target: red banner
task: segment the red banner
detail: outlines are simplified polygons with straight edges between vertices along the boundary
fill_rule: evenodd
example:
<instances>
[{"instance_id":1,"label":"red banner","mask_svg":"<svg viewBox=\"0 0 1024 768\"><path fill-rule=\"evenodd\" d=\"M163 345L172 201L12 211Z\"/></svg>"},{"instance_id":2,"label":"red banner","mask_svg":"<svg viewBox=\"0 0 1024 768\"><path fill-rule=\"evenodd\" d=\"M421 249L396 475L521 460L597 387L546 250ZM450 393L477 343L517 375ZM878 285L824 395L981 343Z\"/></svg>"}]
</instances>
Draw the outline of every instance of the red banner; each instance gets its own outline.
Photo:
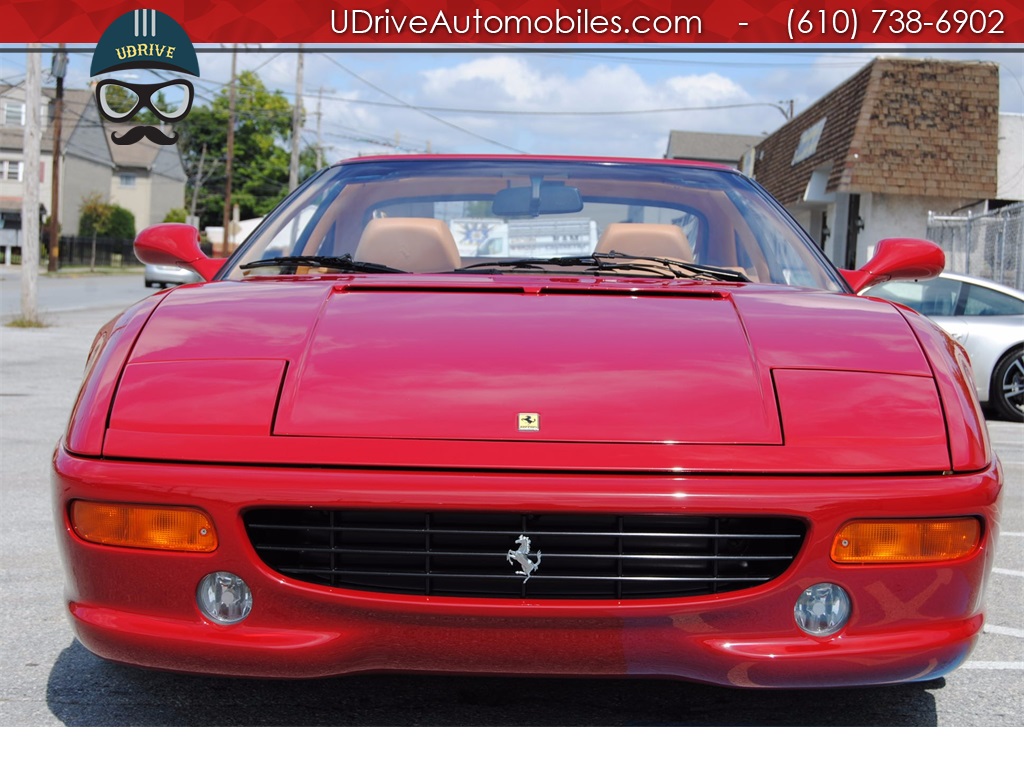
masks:
<instances>
[{"instance_id":1,"label":"red banner","mask_svg":"<svg viewBox=\"0 0 1024 768\"><path fill-rule=\"evenodd\" d=\"M343 0L234 0L212 3L207 0L74 2L14 0L5 6L0 31L0 43L95 43L110 24L124 14L144 7L162 11L180 23L193 43L261 43L475 45L511 44L534 45L586 44L591 45L851 44L1012 46L1024 42L1024 10L1018 0L952 0L909 2L900 0L675 0L654 3L647 0L529 0L493 2L486 0Z\"/></svg>"}]
</instances>

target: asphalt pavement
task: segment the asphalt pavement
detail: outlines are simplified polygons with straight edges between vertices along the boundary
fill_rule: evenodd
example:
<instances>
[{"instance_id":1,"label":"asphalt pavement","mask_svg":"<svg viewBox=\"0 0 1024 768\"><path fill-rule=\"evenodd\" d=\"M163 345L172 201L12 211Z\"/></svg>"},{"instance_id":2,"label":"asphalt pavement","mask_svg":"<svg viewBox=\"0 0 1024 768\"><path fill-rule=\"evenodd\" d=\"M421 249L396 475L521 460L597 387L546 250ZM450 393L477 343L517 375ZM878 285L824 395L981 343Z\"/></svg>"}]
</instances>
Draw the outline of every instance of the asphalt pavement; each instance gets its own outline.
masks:
<instances>
[{"instance_id":1,"label":"asphalt pavement","mask_svg":"<svg viewBox=\"0 0 1024 768\"><path fill-rule=\"evenodd\" d=\"M859 690L789 691L727 690L669 680L498 680L487 678L372 676L310 681L276 681L213 679L138 670L101 661L74 640L62 600L63 574L57 551L49 488L49 459L69 416L93 334L117 309L147 294L141 274L42 278L40 294L78 309L61 310L49 303L45 329L0 328L0 614L3 640L0 661L0 726L334 725L703 726L1023 726L1024 718L1024 425L991 421L989 430L1007 476L1003 522L995 569L988 588L987 628L968 664L938 682ZM12 278L0 280L3 313L7 313Z\"/></svg>"},{"instance_id":2,"label":"asphalt pavement","mask_svg":"<svg viewBox=\"0 0 1024 768\"><path fill-rule=\"evenodd\" d=\"M91 272L86 268L73 268L63 269L55 273L40 272L37 281L37 308L44 319L55 313L98 308L109 309L111 314L154 292L144 286L143 270L141 266L134 269L115 272L105 271ZM12 318L22 314L21 293L21 267L0 264L0 319L5 323Z\"/></svg>"}]
</instances>

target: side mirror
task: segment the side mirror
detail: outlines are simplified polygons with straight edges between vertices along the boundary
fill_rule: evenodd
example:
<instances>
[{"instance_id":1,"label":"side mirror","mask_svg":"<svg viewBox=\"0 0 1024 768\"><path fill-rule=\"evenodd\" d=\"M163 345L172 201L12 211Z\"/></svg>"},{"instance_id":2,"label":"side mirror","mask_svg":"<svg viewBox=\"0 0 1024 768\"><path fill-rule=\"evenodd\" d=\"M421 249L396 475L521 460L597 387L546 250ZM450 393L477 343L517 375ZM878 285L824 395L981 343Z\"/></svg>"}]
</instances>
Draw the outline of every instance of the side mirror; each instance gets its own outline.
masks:
<instances>
[{"instance_id":1,"label":"side mirror","mask_svg":"<svg viewBox=\"0 0 1024 768\"><path fill-rule=\"evenodd\" d=\"M840 270L854 292L858 293L869 286L893 280L925 280L938 276L945 267L945 256L940 247L934 243L926 240L903 238L891 238L879 241L874 254L867 264L857 270Z\"/></svg>"},{"instance_id":2,"label":"side mirror","mask_svg":"<svg viewBox=\"0 0 1024 768\"><path fill-rule=\"evenodd\" d=\"M153 265L185 267L192 270L208 281L213 279L226 260L209 258L199 247L199 234L197 229L190 225L179 223L168 223L151 226L145 229L137 235L134 244L135 254L142 263Z\"/></svg>"}]
</instances>

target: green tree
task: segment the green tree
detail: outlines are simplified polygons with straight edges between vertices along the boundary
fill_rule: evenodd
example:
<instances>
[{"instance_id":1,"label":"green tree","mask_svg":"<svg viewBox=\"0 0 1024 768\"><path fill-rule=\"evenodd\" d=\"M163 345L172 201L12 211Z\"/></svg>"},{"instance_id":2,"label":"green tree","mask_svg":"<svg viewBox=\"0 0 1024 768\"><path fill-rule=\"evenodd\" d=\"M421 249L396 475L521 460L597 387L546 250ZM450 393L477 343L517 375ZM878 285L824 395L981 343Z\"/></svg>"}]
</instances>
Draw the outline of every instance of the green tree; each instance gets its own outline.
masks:
<instances>
[{"instance_id":1,"label":"green tree","mask_svg":"<svg viewBox=\"0 0 1024 768\"><path fill-rule=\"evenodd\" d=\"M163 220L164 223L185 223L187 219L187 211L183 208L173 208L168 211Z\"/></svg>"},{"instance_id":2,"label":"green tree","mask_svg":"<svg viewBox=\"0 0 1024 768\"><path fill-rule=\"evenodd\" d=\"M103 200L97 192L84 198L80 208L79 235L84 236L105 236L111 213L111 205Z\"/></svg>"},{"instance_id":3,"label":"green tree","mask_svg":"<svg viewBox=\"0 0 1024 768\"><path fill-rule=\"evenodd\" d=\"M277 205L287 192L289 172L292 106L280 91L269 91L255 72L246 71L237 77L236 93L232 204L238 205L243 219L265 215ZM195 106L177 127L181 136L179 144L189 181L186 198L191 201L204 145L206 152L197 199L196 212L203 226L218 225L223 221L226 174L227 129L230 117L229 90L226 85L209 105ZM315 150L308 148L303 151L300 163L300 178L306 178L315 170Z\"/></svg>"},{"instance_id":4,"label":"green tree","mask_svg":"<svg viewBox=\"0 0 1024 768\"><path fill-rule=\"evenodd\" d=\"M134 214L127 209L117 205L112 205L111 215L108 226L107 236L112 237L126 239L134 239L136 232Z\"/></svg>"},{"instance_id":5,"label":"green tree","mask_svg":"<svg viewBox=\"0 0 1024 768\"><path fill-rule=\"evenodd\" d=\"M83 236L91 236L114 237L126 239L132 239L136 235L134 213L120 206L103 201L97 192L83 199L80 211L79 234Z\"/></svg>"},{"instance_id":6,"label":"green tree","mask_svg":"<svg viewBox=\"0 0 1024 768\"><path fill-rule=\"evenodd\" d=\"M79 235L92 237L90 264L90 270L95 270L97 237L112 237L126 239L135 238L135 226L134 215L128 210L118 205L103 201L98 192L83 198L80 210Z\"/></svg>"}]
</instances>

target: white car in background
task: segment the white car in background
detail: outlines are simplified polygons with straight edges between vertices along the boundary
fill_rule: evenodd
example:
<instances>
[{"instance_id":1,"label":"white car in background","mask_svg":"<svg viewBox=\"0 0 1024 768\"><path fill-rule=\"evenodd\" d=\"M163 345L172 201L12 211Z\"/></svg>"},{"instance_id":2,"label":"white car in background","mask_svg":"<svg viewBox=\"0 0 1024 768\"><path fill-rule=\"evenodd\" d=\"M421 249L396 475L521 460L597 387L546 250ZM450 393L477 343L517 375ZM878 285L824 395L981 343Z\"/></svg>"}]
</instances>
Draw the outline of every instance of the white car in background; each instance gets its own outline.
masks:
<instances>
[{"instance_id":1,"label":"white car in background","mask_svg":"<svg viewBox=\"0 0 1024 768\"><path fill-rule=\"evenodd\" d=\"M946 273L941 276L924 282L894 281L873 286L863 291L864 295L879 297L907 306L930 318L965 347L971 360L978 397L1000 418L1024 422L1024 293L989 280L968 276Z\"/></svg>"}]
</instances>

